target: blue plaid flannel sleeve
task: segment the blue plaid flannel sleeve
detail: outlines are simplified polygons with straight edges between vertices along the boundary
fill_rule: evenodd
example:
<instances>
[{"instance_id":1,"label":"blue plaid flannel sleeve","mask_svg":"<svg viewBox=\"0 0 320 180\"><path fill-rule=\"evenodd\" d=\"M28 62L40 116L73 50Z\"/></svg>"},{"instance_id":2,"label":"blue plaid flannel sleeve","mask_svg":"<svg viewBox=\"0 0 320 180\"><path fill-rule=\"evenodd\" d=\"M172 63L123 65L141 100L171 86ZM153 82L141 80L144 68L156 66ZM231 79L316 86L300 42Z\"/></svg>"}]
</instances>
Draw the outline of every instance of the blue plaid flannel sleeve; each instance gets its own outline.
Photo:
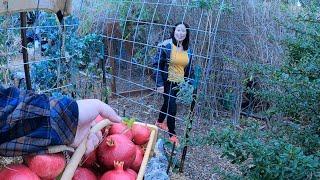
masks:
<instances>
[{"instance_id":1,"label":"blue plaid flannel sleeve","mask_svg":"<svg viewBox=\"0 0 320 180\"><path fill-rule=\"evenodd\" d=\"M78 123L78 104L73 100L66 97L59 99L50 98L43 94L36 94L31 91L25 91L12 87L8 88L4 88L0 86L0 156L17 156L29 154L46 153L48 146L66 144L71 144L73 141L75 136Z\"/></svg>"}]
</instances>

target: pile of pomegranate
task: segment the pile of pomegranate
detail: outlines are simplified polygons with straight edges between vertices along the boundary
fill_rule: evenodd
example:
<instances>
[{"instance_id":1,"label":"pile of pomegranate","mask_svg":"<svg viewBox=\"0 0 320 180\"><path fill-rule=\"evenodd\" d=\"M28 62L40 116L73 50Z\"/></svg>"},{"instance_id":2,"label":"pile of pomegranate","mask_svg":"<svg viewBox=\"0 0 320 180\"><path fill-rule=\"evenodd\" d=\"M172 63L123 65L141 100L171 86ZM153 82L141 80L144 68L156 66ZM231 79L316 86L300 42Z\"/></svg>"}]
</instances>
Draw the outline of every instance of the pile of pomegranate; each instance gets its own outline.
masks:
<instances>
[{"instance_id":1,"label":"pile of pomegranate","mask_svg":"<svg viewBox=\"0 0 320 180\"><path fill-rule=\"evenodd\" d=\"M149 140L151 131L147 125L135 124L131 121L131 123L115 123L109 128L103 130L104 136L105 138L93 152L87 156L84 156L82 162L76 171L72 179L75 180L95 180L99 179L104 180L136 180L144 155L144 150ZM47 154L24 157L25 163L23 164L10 165L0 170L0 179L14 180L18 179L29 180L41 180L39 179L48 180L57 179L64 169L66 165L66 159L62 153L55 154Z\"/></svg>"}]
</instances>

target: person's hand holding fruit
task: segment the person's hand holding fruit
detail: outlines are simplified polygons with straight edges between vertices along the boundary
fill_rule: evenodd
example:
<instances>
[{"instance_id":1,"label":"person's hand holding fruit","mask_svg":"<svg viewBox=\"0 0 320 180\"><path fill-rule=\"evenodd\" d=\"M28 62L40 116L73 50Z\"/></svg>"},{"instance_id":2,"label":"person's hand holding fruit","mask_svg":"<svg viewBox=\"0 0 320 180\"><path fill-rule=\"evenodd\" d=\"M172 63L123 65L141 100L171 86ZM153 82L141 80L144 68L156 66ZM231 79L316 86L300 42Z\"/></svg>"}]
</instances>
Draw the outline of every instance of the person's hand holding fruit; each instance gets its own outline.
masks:
<instances>
[{"instance_id":1,"label":"person's hand holding fruit","mask_svg":"<svg viewBox=\"0 0 320 180\"><path fill-rule=\"evenodd\" d=\"M86 99L84 100L79 100L77 101L79 113L78 124L77 128L76 135L72 144L70 145L73 147L78 147L84 138L89 132L91 126L93 126L96 122L94 121L99 114L101 117L109 119L112 122L117 122L115 123L121 122L121 117L119 117L115 111L108 105L99 100L95 99ZM89 134L87 143L87 147L86 154L88 154L94 150L94 149L99 143L102 139L102 134L100 130L98 133L93 134Z\"/></svg>"}]
</instances>

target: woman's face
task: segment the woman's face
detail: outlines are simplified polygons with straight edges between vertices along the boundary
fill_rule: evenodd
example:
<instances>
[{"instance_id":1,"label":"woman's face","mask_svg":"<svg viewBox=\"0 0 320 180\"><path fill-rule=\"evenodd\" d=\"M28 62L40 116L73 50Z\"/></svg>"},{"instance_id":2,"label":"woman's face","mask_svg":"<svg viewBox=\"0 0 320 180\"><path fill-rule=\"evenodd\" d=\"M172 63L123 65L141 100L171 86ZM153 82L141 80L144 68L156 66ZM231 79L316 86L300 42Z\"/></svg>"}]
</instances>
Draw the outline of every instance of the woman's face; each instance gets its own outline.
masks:
<instances>
[{"instance_id":1,"label":"woman's face","mask_svg":"<svg viewBox=\"0 0 320 180\"><path fill-rule=\"evenodd\" d=\"M179 24L176 28L174 34L175 39L180 42L182 42L186 37L187 32L186 28L184 24Z\"/></svg>"}]
</instances>

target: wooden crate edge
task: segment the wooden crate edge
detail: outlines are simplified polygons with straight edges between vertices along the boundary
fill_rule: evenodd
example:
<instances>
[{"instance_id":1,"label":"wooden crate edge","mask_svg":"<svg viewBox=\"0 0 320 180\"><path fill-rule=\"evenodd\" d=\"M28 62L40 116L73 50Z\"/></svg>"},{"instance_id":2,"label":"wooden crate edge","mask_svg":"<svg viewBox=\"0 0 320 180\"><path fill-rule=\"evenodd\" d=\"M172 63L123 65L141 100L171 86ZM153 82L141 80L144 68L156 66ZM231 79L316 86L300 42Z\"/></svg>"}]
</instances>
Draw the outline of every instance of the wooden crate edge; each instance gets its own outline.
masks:
<instances>
[{"instance_id":1,"label":"wooden crate edge","mask_svg":"<svg viewBox=\"0 0 320 180\"><path fill-rule=\"evenodd\" d=\"M144 156L140 169L138 173L137 180L143 180L144 175L147 165L149 158L153 156L154 148L157 140L158 128L158 127L153 125L144 123L136 122L134 123L137 124L144 125L146 124L151 130L150 139L147 146L146 151L144 155Z\"/></svg>"}]
</instances>

